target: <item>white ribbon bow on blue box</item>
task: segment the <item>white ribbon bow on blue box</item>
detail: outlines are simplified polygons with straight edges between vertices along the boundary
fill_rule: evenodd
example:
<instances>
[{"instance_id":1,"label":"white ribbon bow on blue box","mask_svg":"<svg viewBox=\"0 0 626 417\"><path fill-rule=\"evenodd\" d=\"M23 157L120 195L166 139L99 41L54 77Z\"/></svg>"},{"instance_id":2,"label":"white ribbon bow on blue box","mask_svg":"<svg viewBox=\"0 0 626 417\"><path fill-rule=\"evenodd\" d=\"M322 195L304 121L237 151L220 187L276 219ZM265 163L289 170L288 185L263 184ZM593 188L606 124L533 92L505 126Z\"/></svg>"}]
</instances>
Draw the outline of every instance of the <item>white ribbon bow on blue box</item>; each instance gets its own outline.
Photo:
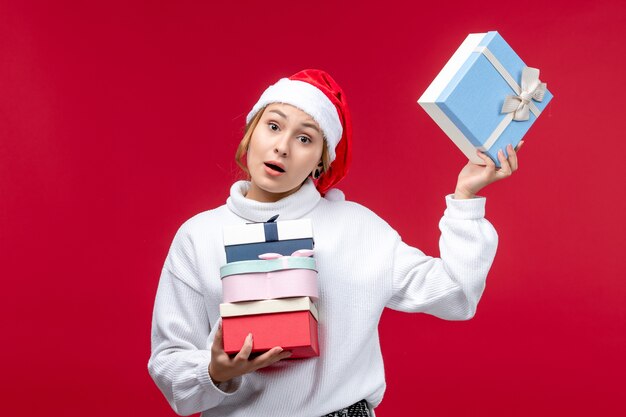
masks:
<instances>
[{"instance_id":1,"label":"white ribbon bow on blue box","mask_svg":"<svg viewBox=\"0 0 626 417\"><path fill-rule=\"evenodd\" d=\"M420 98L418 102L433 119L471 161L480 164L484 163L476 154L476 149L483 151L500 167L497 155L498 150L502 150L506 153L506 146L510 144L516 147L525 134L553 97L544 83L539 80L539 70L527 66L497 32L492 32L469 35Z\"/></svg>"}]
</instances>

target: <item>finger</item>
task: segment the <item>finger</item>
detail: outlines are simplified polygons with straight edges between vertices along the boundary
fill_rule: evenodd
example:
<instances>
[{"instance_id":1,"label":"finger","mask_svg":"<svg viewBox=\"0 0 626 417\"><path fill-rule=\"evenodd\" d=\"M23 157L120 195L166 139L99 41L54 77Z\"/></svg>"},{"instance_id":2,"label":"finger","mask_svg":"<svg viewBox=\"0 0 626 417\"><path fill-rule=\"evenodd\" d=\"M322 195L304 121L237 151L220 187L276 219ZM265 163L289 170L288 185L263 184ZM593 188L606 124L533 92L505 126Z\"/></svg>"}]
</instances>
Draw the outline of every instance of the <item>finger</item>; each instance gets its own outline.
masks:
<instances>
[{"instance_id":1,"label":"finger","mask_svg":"<svg viewBox=\"0 0 626 417\"><path fill-rule=\"evenodd\" d=\"M222 328L221 323L220 324L217 331L216 331L212 347L213 354L216 354L224 351L223 338L223 332Z\"/></svg>"},{"instance_id":2,"label":"finger","mask_svg":"<svg viewBox=\"0 0 626 417\"><path fill-rule=\"evenodd\" d=\"M478 157L480 157L485 163L484 154L484 153L477 149L476 148L476 153ZM485 164L478 163L474 163L471 159L469 162L468 160L468 164L472 164L481 166Z\"/></svg>"},{"instance_id":3,"label":"finger","mask_svg":"<svg viewBox=\"0 0 626 417\"><path fill-rule=\"evenodd\" d=\"M508 161L510 165L512 172L515 172L518 168L518 160L516 151L514 150L512 145L510 143L507 147L507 151L509 156Z\"/></svg>"},{"instance_id":4,"label":"finger","mask_svg":"<svg viewBox=\"0 0 626 417\"><path fill-rule=\"evenodd\" d=\"M260 355L251 361L255 366L263 366L264 363L269 362L273 357L277 356L283 352L283 349L280 347L275 347Z\"/></svg>"},{"instance_id":5,"label":"finger","mask_svg":"<svg viewBox=\"0 0 626 417\"><path fill-rule=\"evenodd\" d=\"M486 167L490 170L495 170L495 164L494 162L489 156L484 153L480 151L477 151L477 155L485 162Z\"/></svg>"},{"instance_id":6,"label":"finger","mask_svg":"<svg viewBox=\"0 0 626 417\"><path fill-rule=\"evenodd\" d=\"M275 363L288 358L292 356L292 352L290 351L282 351L281 353L272 358L270 362L267 364L268 366Z\"/></svg>"},{"instance_id":7,"label":"finger","mask_svg":"<svg viewBox=\"0 0 626 417\"><path fill-rule=\"evenodd\" d=\"M247 361L252 351L253 345L253 337L251 333L249 333L244 341L242 348L239 353L235 356L234 360L241 361Z\"/></svg>"},{"instance_id":8,"label":"finger","mask_svg":"<svg viewBox=\"0 0 626 417\"><path fill-rule=\"evenodd\" d=\"M292 353L289 351L285 351L280 347L274 347L268 351L251 361L255 369L263 368L279 361L286 358L290 357Z\"/></svg>"},{"instance_id":9,"label":"finger","mask_svg":"<svg viewBox=\"0 0 626 417\"><path fill-rule=\"evenodd\" d=\"M502 178L502 177L506 177L510 175L512 173L510 164L509 163L502 150L498 150L498 159L500 162L501 167L497 172L498 176Z\"/></svg>"},{"instance_id":10,"label":"finger","mask_svg":"<svg viewBox=\"0 0 626 417\"><path fill-rule=\"evenodd\" d=\"M515 149L517 151L519 151L523 145L525 141L524 142L523 140L519 142Z\"/></svg>"},{"instance_id":11,"label":"finger","mask_svg":"<svg viewBox=\"0 0 626 417\"><path fill-rule=\"evenodd\" d=\"M292 356L293 352L289 351L283 351L277 356L277 360L275 361L279 361L285 359L286 359Z\"/></svg>"}]
</instances>

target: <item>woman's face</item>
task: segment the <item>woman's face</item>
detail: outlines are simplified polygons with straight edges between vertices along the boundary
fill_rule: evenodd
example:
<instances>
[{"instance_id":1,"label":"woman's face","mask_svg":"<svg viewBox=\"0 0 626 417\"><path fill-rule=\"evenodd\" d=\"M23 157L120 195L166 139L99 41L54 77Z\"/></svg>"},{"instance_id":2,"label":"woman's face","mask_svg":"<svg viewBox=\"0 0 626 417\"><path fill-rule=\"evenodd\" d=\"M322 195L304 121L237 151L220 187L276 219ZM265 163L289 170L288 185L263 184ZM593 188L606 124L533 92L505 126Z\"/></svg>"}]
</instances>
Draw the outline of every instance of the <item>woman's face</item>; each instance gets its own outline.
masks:
<instances>
[{"instance_id":1,"label":"woman's face","mask_svg":"<svg viewBox=\"0 0 626 417\"><path fill-rule=\"evenodd\" d=\"M318 125L308 114L293 106L286 104L274 103L267 106L252 134L247 154L247 164L251 178L251 186L246 197L257 201L268 202L274 202L298 190L303 182L320 163L324 144L323 135Z\"/></svg>"}]
</instances>

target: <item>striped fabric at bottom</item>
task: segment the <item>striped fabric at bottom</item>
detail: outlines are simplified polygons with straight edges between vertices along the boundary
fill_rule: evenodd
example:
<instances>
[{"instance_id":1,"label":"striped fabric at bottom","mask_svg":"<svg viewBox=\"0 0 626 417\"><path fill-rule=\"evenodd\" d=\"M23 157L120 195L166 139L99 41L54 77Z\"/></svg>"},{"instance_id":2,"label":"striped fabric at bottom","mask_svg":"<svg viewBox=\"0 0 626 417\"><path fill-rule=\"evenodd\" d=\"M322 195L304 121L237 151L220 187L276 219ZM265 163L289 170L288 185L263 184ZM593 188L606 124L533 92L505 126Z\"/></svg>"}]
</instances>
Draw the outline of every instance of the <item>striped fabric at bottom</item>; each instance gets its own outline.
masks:
<instances>
[{"instance_id":1,"label":"striped fabric at bottom","mask_svg":"<svg viewBox=\"0 0 626 417\"><path fill-rule=\"evenodd\" d=\"M371 417L371 416L366 400L362 400L346 408L327 414L321 417Z\"/></svg>"}]
</instances>

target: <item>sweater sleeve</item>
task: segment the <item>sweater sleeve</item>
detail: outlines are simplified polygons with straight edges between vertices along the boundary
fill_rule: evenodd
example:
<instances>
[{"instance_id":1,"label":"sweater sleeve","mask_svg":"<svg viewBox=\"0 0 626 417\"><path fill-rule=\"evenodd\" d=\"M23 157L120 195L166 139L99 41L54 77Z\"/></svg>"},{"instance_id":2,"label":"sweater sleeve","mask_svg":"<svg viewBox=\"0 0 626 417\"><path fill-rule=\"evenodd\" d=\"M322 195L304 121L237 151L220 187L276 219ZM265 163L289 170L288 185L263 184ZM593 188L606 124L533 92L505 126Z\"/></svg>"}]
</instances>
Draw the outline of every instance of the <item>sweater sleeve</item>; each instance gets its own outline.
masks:
<instances>
[{"instance_id":1,"label":"sweater sleeve","mask_svg":"<svg viewBox=\"0 0 626 417\"><path fill-rule=\"evenodd\" d=\"M242 382L242 377L236 378L225 384L214 385L208 373L208 368L211 358L211 348L212 340L209 336L211 329L202 294L193 281L194 268L190 265L193 257L189 256L192 249L186 240L177 235L175 239L161 274L154 306L151 338L152 350L148 365L149 373L176 413L182 415L194 414L217 406L228 396L235 394Z\"/></svg>"},{"instance_id":2,"label":"sweater sleeve","mask_svg":"<svg viewBox=\"0 0 626 417\"><path fill-rule=\"evenodd\" d=\"M386 307L407 312L423 312L448 320L465 320L473 317L479 300L485 287L485 281L495 255L498 237L494 227L484 218L485 206L485 198L480 197L466 200L456 200L450 195L445 198L447 207L439 224L441 234L439 242L441 258L432 258L399 240L395 250L393 273L393 294Z\"/></svg>"}]
</instances>

